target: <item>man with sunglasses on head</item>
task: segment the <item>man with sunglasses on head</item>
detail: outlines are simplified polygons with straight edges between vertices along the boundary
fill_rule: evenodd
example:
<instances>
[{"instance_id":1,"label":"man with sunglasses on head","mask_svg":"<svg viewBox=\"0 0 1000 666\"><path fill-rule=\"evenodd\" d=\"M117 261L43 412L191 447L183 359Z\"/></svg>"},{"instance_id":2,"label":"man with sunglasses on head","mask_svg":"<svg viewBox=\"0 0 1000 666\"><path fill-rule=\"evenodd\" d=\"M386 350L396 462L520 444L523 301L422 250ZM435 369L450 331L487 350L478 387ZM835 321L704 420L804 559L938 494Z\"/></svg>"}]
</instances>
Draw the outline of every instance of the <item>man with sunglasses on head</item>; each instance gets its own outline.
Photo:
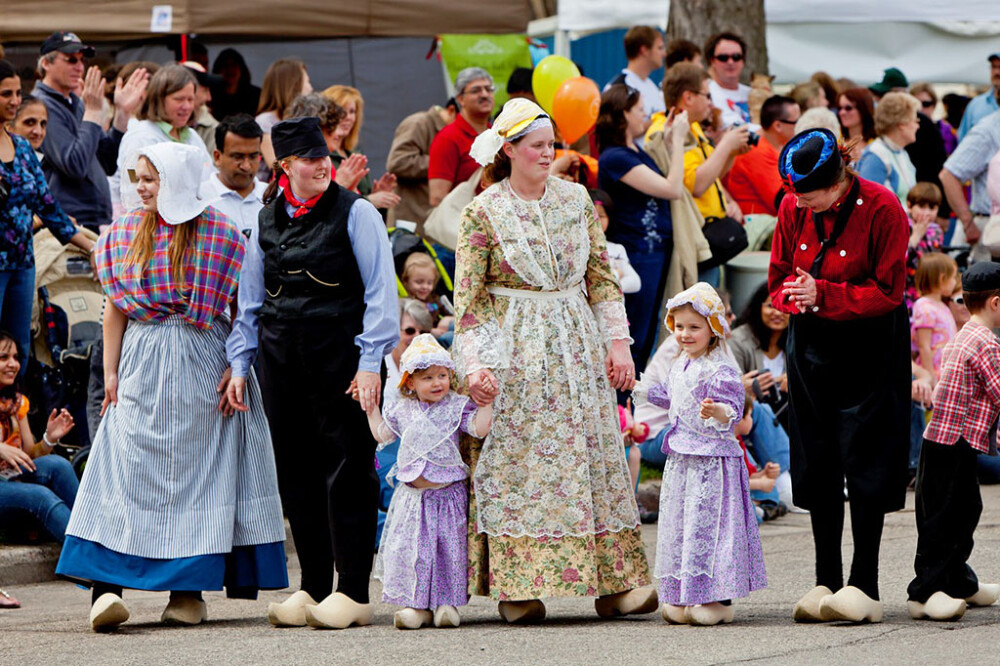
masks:
<instances>
[{"instance_id":1,"label":"man with sunglasses on head","mask_svg":"<svg viewBox=\"0 0 1000 666\"><path fill-rule=\"evenodd\" d=\"M84 44L73 32L55 31L42 43L36 71L41 79L33 93L43 100L48 111L48 129L42 148L45 158L43 168L53 194L64 210L80 224L94 231L112 221L112 203L107 177L116 171L119 146L130 116L140 106L149 76L144 69L137 70L125 85L118 81L114 93L115 114L112 127L107 133L102 127L103 115L104 83L99 67L92 67L86 71L86 59L94 56L95 48Z\"/></svg>"},{"instance_id":2,"label":"man with sunglasses on head","mask_svg":"<svg viewBox=\"0 0 1000 666\"><path fill-rule=\"evenodd\" d=\"M742 37L732 32L721 32L709 38L705 43L704 54L709 63L708 70L711 79L709 85L713 105L722 111L722 119L723 127L727 128L732 126L752 123L748 103L750 87L739 81L745 65L746 51L746 43Z\"/></svg>"}]
</instances>

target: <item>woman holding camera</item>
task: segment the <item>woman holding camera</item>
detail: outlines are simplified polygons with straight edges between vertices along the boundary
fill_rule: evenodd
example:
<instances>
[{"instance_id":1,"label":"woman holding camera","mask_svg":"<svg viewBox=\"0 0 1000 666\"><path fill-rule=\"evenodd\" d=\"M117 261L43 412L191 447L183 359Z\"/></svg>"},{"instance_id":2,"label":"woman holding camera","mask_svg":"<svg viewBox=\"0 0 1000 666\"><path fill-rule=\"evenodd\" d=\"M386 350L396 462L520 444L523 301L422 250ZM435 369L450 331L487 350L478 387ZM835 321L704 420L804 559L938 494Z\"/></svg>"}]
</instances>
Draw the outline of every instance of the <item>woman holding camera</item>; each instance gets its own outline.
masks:
<instances>
[{"instance_id":1,"label":"woman holding camera","mask_svg":"<svg viewBox=\"0 0 1000 666\"><path fill-rule=\"evenodd\" d=\"M13 122L21 102L21 81L12 64L0 59L0 226L3 230L3 243L0 247L0 329L10 331L20 350L28 350L30 343L30 320L35 291L32 235L33 215L37 216L62 244L71 243L87 252L93 249L93 241L77 228L60 207L51 193L33 148L27 140L9 131L6 126ZM20 370L22 377L28 363L23 363Z\"/></svg>"},{"instance_id":2,"label":"woman holding camera","mask_svg":"<svg viewBox=\"0 0 1000 666\"><path fill-rule=\"evenodd\" d=\"M755 292L738 320L728 341L734 356L746 379L756 380L761 391L766 394L774 387L787 398L787 380L785 350L789 320L789 315L773 306L767 284L763 283Z\"/></svg>"}]
</instances>

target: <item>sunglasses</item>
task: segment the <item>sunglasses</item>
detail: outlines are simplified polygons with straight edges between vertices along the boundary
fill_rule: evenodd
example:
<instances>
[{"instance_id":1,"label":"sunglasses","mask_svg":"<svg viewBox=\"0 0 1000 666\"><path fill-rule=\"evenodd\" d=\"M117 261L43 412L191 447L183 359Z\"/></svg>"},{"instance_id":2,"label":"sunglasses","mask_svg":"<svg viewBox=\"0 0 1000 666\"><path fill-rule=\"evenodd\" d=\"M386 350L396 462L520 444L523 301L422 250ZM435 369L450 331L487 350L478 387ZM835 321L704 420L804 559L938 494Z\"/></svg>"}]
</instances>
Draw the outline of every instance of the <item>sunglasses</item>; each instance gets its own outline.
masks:
<instances>
[{"instance_id":1,"label":"sunglasses","mask_svg":"<svg viewBox=\"0 0 1000 666\"><path fill-rule=\"evenodd\" d=\"M67 63L71 65L75 65L79 63L86 63L86 58L81 56L61 54Z\"/></svg>"},{"instance_id":2,"label":"sunglasses","mask_svg":"<svg viewBox=\"0 0 1000 666\"><path fill-rule=\"evenodd\" d=\"M950 301L956 304L961 306L965 305L965 303L964 296L959 295L961 296L955 296L950 298Z\"/></svg>"},{"instance_id":3,"label":"sunglasses","mask_svg":"<svg viewBox=\"0 0 1000 666\"><path fill-rule=\"evenodd\" d=\"M429 331L420 329L410 326L403 328L403 332L407 335L410 336L414 335L418 333L423 334L429 333Z\"/></svg>"},{"instance_id":4,"label":"sunglasses","mask_svg":"<svg viewBox=\"0 0 1000 666\"><path fill-rule=\"evenodd\" d=\"M838 106L838 110L844 112L850 112L856 110L856 106L850 105L849 105Z\"/></svg>"},{"instance_id":5,"label":"sunglasses","mask_svg":"<svg viewBox=\"0 0 1000 666\"><path fill-rule=\"evenodd\" d=\"M936 106L936 102L935 101L927 100L922 100L921 103L921 107L927 109L932 108Z\"/></svg>"},{"instance_id":6,"label":"sunglasses","mask_svg":"<svg viewBox=\"0 0 1000 666\"><path fill-rule=\"evenodd\" d=\"M714 56L714 59L724 63L728 62L731 60L734 62L739 62L743 60L744 56L738 53L736 54L722 54Z\"/></svg>"}]
</instances>

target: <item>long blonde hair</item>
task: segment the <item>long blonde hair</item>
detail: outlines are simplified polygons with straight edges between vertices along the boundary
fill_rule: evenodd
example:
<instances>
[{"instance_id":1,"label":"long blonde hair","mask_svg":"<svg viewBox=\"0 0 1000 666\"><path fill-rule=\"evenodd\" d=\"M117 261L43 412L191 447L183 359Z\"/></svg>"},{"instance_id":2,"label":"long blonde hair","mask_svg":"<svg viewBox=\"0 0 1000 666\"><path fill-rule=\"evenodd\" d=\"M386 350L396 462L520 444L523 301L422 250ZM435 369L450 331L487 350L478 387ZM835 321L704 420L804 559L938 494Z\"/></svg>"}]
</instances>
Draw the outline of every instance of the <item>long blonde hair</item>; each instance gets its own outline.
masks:
<instances>
[{"instance_id":1,"label":"long blonde hair","mask_svg":"<svg viewBox=\"0 0 1000 666\"><path fill-rule=\"evenodd\" d=\"M173 235L168 246L168 255L171 267L171 278L181 288L186 287L185 258L197 235L199 216L183 224L175 225ZM145 274L154 253L154 244L155 232L159 222L157 211L146 211L130 247L125 259L125 267L136 265L141 267L140 274ZM147 158L139 157L155 172L155 168Z\"/></svg>"},{"instance_id":2,"label":"long blonde hair","mask_svg":"<svg viewBox=\"0 0 1000 666\"><path fill-rule=\"evenodd\" d=\"M354 102L356 107L356 116L354 124L350 132L342 141L342 147L348 151L353 151L357 144L363 120L363 100L359 90L350 86L340 85L333 85L323 91L323 96L345 110L350 102Z\"/></svg>"}]
</instances>

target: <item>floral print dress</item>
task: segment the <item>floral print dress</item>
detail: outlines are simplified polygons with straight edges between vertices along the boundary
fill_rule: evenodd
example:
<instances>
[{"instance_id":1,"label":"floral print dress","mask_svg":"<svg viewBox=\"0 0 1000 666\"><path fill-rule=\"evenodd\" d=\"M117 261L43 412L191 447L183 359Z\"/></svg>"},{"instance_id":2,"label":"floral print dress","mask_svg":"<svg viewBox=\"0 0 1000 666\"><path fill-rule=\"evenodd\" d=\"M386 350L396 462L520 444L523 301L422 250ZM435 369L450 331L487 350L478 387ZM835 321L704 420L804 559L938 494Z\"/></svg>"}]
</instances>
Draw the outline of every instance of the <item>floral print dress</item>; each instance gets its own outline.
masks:
<instances>
[{"instance_id":1,"label":"floral print dress","mask_svg":"<svg viewBox=\"0 0 1000 666\"><path fill-rule=\"evenodd\" d=\"M604 367L609 341L629 338L621 290L610 267L604 239L592 203L583 187L549 177L544 195L535 202L517 198L506 180L487 189L465 209L460 226L456 264L456 337L453 351L460 376L491 367L500 384L490 435L484 440L462 440L472 475L469 510L469 592L508 601L554 596L594 596L622 592L648 583L648 568L641 538L637 508L624 459L615 398Z\"/></svg>"}]
</instances>

